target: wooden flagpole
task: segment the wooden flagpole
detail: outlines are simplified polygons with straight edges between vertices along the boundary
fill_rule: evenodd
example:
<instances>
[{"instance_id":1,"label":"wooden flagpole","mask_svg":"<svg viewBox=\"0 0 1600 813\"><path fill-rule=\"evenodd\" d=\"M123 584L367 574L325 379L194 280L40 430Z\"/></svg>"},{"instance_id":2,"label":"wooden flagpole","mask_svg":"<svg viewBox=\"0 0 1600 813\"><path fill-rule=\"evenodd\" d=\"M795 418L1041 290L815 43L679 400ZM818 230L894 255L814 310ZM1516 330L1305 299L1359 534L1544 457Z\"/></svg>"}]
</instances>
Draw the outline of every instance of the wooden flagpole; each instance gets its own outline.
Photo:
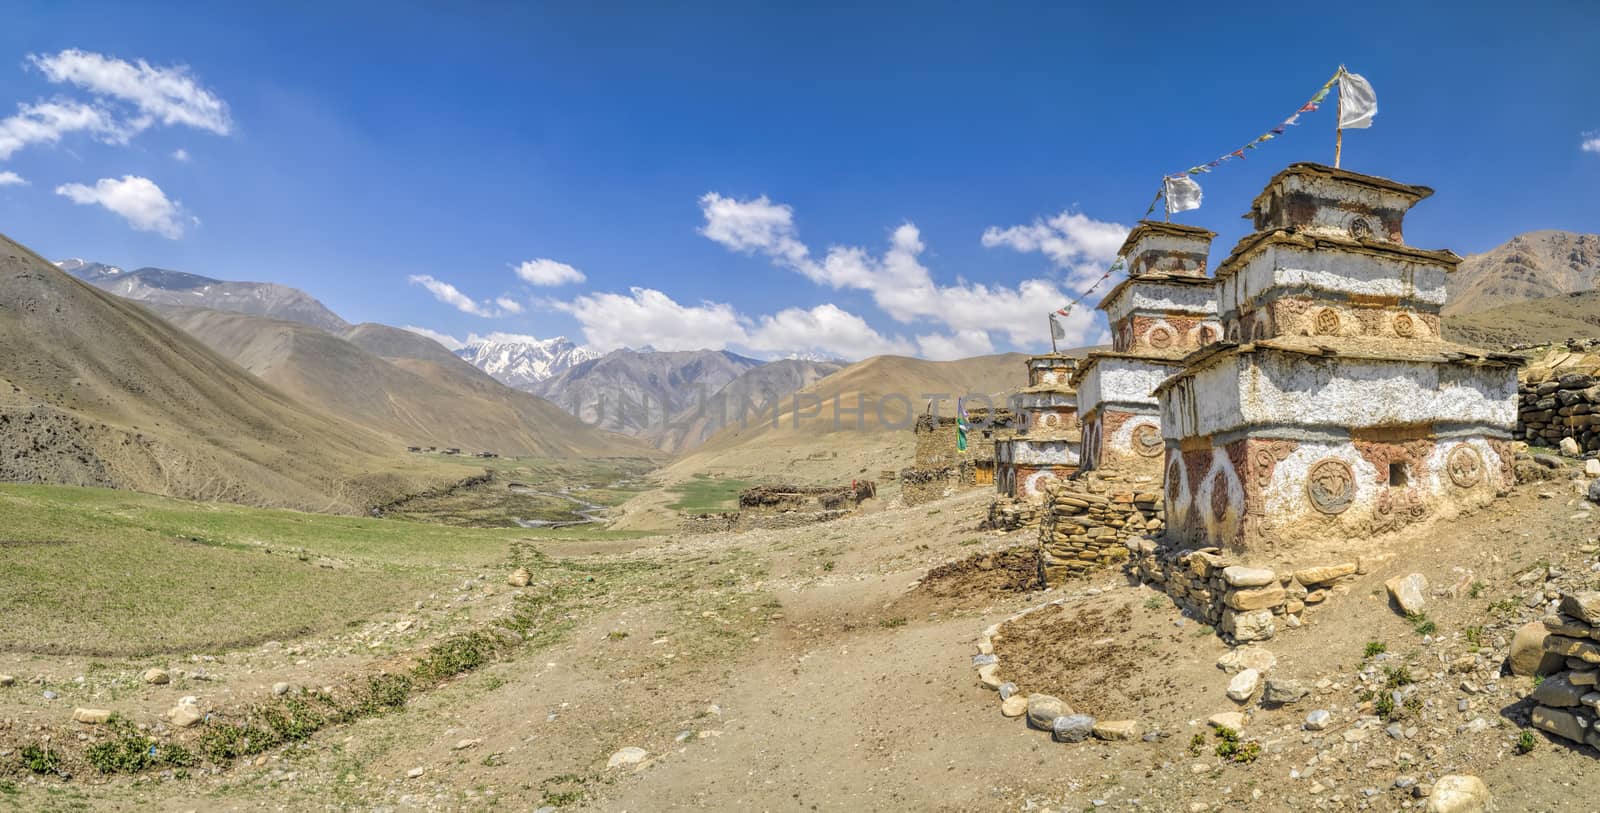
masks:
<instances>
[{"instance_id":1,"label":"wooden flagpole","mask_svg":"<svg viewBox=\"0 0 1600 813\"><path fill-rule=\"evenodd\" d=\"M1342 153L1342 127L1340 126L1342 122L1342 93L1335 87L1335 92L1339 93L1336 111L1336 121L1335 168L1339 168L1341 163ZM1336 76L1335 80L1346 71L1342 64Z\"/></svg>"}]
</instances>

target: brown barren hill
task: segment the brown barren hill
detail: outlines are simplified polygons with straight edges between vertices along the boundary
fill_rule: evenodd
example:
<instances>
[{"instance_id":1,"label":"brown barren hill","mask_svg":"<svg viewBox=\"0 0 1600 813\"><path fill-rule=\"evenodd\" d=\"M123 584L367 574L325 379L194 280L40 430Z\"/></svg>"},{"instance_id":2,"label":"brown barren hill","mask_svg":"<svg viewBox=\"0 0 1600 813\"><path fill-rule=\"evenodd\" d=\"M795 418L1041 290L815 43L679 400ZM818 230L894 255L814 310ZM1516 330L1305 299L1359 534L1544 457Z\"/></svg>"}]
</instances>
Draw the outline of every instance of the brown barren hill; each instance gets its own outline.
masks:
<instances>
[{"instance_id":1,"label":"brown barren hill","mask_svg":"<svg viewBox=\"0 0 1600 813\"><path fill-rule=\"evenodd\" d=\"M1449 281L1449 298L1444 311L1448 315L1471 313L1511 303L1592 289L1600 285L1600 235L1547 230L1522 234L1487 252L1467 257Z\"/></svg>"},{"instance_id":2,"label":"brown barren hill","mask_svg":"<svg viewBox=\"0 0 1600 813\"><path fill-rule=\"evenodd\" d=\"M395 438L394 446L416 445L493 452L506 456L575 457L642 457L660 453L629 438L591 428L548 401L503 385L426 337L384 325L364 324L346 331L346 339L300 323L202 308L152 306L162 317L304 404Z\"/></svg>"},{"instance_id":3,"label":"brown barren hill","mask_svg":"<svg viewBox=\"0 0 1600 813\"><path fill-rule=\"evenodd\" d=\"M350 513L459 474L408 458L384 436L304 407L142 307L81 282L7 237L0 239L0 480L122 488L178 497Z\"/></svg>"},{"instance_id":4,"label":"brown barren hill","mask_svg":"<svg viewBox=\"0 0 1600 813\"><path fill-rule=\"evenodd\" d=\"M1559 342L1574 338L1600 338L1600 291L1589 290L1505 305L1477 312L1449 315L1443 319L1443 332L1449 340L1496 350L1513 346Z\"/></svg>"}]
</instances>

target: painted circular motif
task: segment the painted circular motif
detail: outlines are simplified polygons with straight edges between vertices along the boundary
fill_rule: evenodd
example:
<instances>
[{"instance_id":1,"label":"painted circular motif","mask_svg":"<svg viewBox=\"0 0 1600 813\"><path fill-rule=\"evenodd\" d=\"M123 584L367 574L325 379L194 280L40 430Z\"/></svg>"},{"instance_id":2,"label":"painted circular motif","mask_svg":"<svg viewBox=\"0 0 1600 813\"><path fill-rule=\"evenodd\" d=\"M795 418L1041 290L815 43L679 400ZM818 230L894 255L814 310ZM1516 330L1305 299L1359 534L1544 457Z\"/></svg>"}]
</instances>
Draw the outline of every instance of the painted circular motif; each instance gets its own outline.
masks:
<instances>
[{"instance_id":1,"label":"painted circular motif","mask_svg":"<svg viewBox=\"0 0 1600 813\"><path fill-rule=\"evenodd\" d=\"M1147 341L1152 347L1164 349L1170 347L1173 341L1173 333L1167 328L1158 326L1150 329L1147 334Z\"/></svg>"},{"instance_id":2,"label":"painted circular motif","mask_svg":"<svg viewBox=\"0 0 1600 813\"><path fill-rule=\"evenodd\" d=\"M1161 455L1164 450L1164 443L1159 430L1156 426L1149 424L1141 424L1133 429L1131 433L1132 444L1136 453L1144 457L1153 457Z\"/></svg>"},{"instance_id":3,"label":"painted circular motif","mask_svg":"<svg viewBox=\"0 0 1600 813\"><path fill-rule=\"evenodd\" d=\"M1047 426L1053 427L1058 425L1058 416L1054 414L1050 414L1045 417L1044 421Z\"/></svg>"},{"instance_id":4,"label":"painted circular motif","mask_svg":"<svg viewBox=\"0 0 1600 813\"><path fill-rule=\"evenodd\" d=\"M1483 478L1484 466L1481 458L1476 450L1466 445L1459 445L1447 456L1447 468L1450 479L1458 487L1469 488L1478 484Z\"/></svg>"},{"instance_id":5,"label":"painted circular motif","mask_svg":"<svg viewBox=\"0 0 1600 813\"><path fill-rule=\"evenodd\" d=\"M1416 331L1415 323L1410 315L1402 313L1395 316L1393 320L1393 326L1396 334L1401 337L1409 338L1414 336Z\"/></svg>"},{"instance_id":6,"label":"painted circular motif","mask_svg":"<svg viewBox=\"0 0 1600 813\"><path fill-rule=\"evenodd\" d=\"M1351 236L1357 239L1366 239L1372 236L1372 229L1369 222L1364 218L1357 218L1352 220L1348 226L1348 230Z\"/></svg>"},{"instance_id":7,"label":"painted circular motif","mask_svg":"<svg viewBox=\"0 0 1600 813\"><path fill-rule=\"evenodd\" d=\"M1348 509L1353 502L1355 494L1355 479L1350 465L1343 460L1328 458L1313 464L1308 473L1306 485L1307 493L1312 505L1317 511L1327 514L1338 514Z\"/></svg>"},{"instance_id":8,"label":"painted circular motif","mask_svg":"<svg viewBox=\"0 0 1600 813\"><path fill-rule=\"evenodd\" d=\"M1209 345L1217 340L1217 334L1216 329L1210 326L1202 326L1198 332L1200 345Z\"/></svg>"},{"instance_id":9,"label":"painted circular motif","mask_svg":"<svg viewBox=\"0 0 1600 813\"><path fill-rule=\"evenodd\" d=\"M1338 333L1340 325L1339 315L1332 308L1324 308L1319 311L1315 317L1315 330L1317 334L1326 335L1333 335Z\"/></svg>"}]
</instances>

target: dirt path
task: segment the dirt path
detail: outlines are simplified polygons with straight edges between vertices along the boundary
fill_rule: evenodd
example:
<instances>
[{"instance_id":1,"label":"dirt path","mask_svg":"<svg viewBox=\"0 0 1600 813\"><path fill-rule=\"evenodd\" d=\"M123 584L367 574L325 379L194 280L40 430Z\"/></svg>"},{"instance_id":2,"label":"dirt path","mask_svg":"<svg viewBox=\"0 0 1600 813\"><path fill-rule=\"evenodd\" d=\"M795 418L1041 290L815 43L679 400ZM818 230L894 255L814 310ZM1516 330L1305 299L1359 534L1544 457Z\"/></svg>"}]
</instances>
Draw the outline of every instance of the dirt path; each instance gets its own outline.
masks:
<instances>
[{"instance_id":1,"label":"dirt path","mask_svg":"<svg viewBox=\"0 0 1600 813\"><path fill-rule=\"evenodd\" d=\"M1595 755L1540 740L1534 754L1515 755L1518 703L1533 682L1497 674L1511 630L1544 612L1522 598L1547 588L1594 584L1596 516L1562 483L1527 485L1493 508L1399 543L1400 558L1348 585L1266 646L1279 657L1276 673L1315 687L1306 702L1277 710L1256 709L1245 733L1264 746L1258 762L1234 765L1190 744L1210 714L1242 708L1222 695L1228 679L1214 664L1227 647L1145 587L1130 586L1117 571L1054 592L982 591L928 598L912 588L935 565L1029 541L1027 536L974 531L986 495L976 494L804 528L699 537L660 538L564 555L693 563L712 575L752 556L758 564L746 618L718 618L686 640L683 607L664 601L618 606L588 618L560 643L490 666L414 701L404 711L319 734L311 743L216 777L144 785L73 785L69 795L96 808L262 810L319 808L663 810L1085 810L1196 810L1422 809L1399 780L1462 772L1483 775L1508 810L1588 810L1600 767ZM1052 677L1045 652L1026 680L1060 680L1063 697L1101 715L1136 718L1148 741L1064 745L999 714L997 695L976 685L971 659L979 631L1021 609L1067 597L1045 627L1072 666ZM1408 665L1425 700L1394 736L1363 722L1362 675L1386 664ZM1439 589L1464 580L1483 585L1456 596L1431 595L1429 613L1437 628L1425 638L1385 605L1382 579L1413 570ZM607 757L630 745L650 754L641 767L608 771ZM1299 722L1313 708L1330 709L1338 724L1323 735L1303 731ZM1468 672L1447 666L1469 651L1467 633L1483 644ZM1368 641L1384 642L1392 659L1375 664L1362 654Z\"/></svg>"}]
</instances>

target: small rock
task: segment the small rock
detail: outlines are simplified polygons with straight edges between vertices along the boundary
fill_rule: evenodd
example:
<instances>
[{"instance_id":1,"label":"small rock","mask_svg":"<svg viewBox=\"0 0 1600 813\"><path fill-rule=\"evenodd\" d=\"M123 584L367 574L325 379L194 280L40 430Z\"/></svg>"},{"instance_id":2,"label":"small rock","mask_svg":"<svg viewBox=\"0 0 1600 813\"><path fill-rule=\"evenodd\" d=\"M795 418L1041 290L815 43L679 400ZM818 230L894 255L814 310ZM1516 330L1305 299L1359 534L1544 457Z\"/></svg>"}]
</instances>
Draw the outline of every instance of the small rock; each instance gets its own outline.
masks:
<instances>
[{"instance_id":1,"label":"small rock","mask_svg":"<svg viewBox=\"0 0 1600 813\"><path fill-rule=\"evenodd\" d=\"M1115 721L1098 721L1094 724L1092 733L1098 739L1112 741L1133 739L1137 733L1137 720L1117 720Z\"/></svg>"},{"instance_id":2,"label":"small rock","mask_svg":"<svg viewBox=\"0 0 1600 813\"><path fill-rule=\"evenodd\" d=\"M1294 573L1295 580L1308 587L1327 584L1356 572L1357 566L1354 562L1320 567L1305 568Z\"/></svg>"},{"instance_id":3,"label":"small rock","mask_svg":"<svg viewBox=\"0 0 1600 813\"><path fill-rule=\"evenodd\" d=\"M1054 739L1059 742L1081 742L1089 737L1093 731L1096 722L1094 718L1088 715L1080 714L1073 714L1056 718L1051 725L1052 734Z\"/></svg>"},{"instance_id":4,"label":"small rock","mask_svg":"<svg viewBox=\"0 0 1600 813\"><path fill-rule=\"evenodd\" d=\"M1057 718L1072 714L1072 710L1060 699L1044 694L1030 694L1027 699L1026 713L1029 724L1034 727L1043 730L1051 730Z\"/></svg>"},{"instance_id":5,"label":"small rock","mask_svg":"<svg viewBox=\"0 0 1600 813\"><path fill-rule=\"evenodd\" d=\"M1245 669L1237 674L1230 680L1226 693L1229 698L1237 702L1246 702L1254 694L1260 679L1260 673L1254 669Z\"/></svg>"},{"instance_id":6,"label":"small rock","mask_svg":"<svg viewBox=\"0 0 1600 813\"><path fill-rule=\"evenodd\" d=\"M1331 723L1331 713L1326 710L1319 709L1311 712L1307 715L1304 724L1305 729L1313 731L1318 731L1325 730Z\"/></svg>"},{"instance_id":7,"label":"small rock","mask_svg":"<svg viewBox=\"0 0 1600 813\"><path fill-rule=\"evenodd\" d=\"M1027 698L1014 694L1002 700L1001 707L1001 712L1003 716L1010 718L1020 717L1026 713L1028 708Z\"/></svg>"},{"instance_id":8,"label":"small rock","mask_svg":"<svg viewBox=\"0 0 1600 813\"><path fill-rule=\"evenodd\" d=\"M1563 593L1560 598L1560 609L1561 613L1571 616L1593 626L1600 622L1600 592L1589 591L1577 593Z\"/></svg>"},{"instance_id":9,"label":"small rock","mask_svg":"<svg viewBox=\"0 0 1600 813\"><path fill-rule=\"evenodd\" d=\"M1231 675L1246 669L1252 669L1263 674L1269 672L1276 664L1276 657L1265 648L1252 645L1244 645L1231 649L1217 660L1216 665L1225 672Z\"/></svg>"},{"instance_id":10,"label":"small rock","mask_svg":"<svg viewBox=\"0 0 1600 813\"><path fill-rule=\"evenodd\" d=\"M1600 459L1591 458L1585 461L1584 472L1586 477L1593 478L1600 478Z\"/></svg>"},{"instance_id":11,"label":"small rock","mask_svg":"<svg viewBox=\"0 0 1600 813\"><path fill-rule=\"evenodd\" d=\"M643 762L648 756L648 752L642 748L632 746L623 748L612 754L607 763L607 769L613 769L637 765Z\"/></svg>"},{"instance_id":12,"label":"small rock","mask_svg":"<svg viewBox=\"0 0 1600 813\"><path fill-rule=\"evenodd\" d=\"M1273 707L1291 705L1304 699L1309 693L1309 689L1298 681L1278 678L1273 678L1266 681L1261 700L1262 706Z\"/></svg>"},{"instance_id":13,"label":"small rock","mask_svg":"<svg viewBox=\"0 0 1600 813\"><path fill-rule=\"evenodd\" d=\"M425 769L421 767L416 767L407 771L406 777L412 779L419 778L424 775Z\"/></svg>"},{"instance_id":14,"label":"small rock","mask_svg":"<svg viewBox=\"0 0 1600 813\"><path fill-rule=\"evenodd\" d=\"M1575 438L1568 436L1561 439L1559 443L1558 448L1562 455L1575 458L1580 457L1583 452L1582 447Z\"/></svg>"},{"instance_id":15,"label":"small rock","mask_svg":"<svg viewBox=\"0 0 1600 813\"><path fill-rule=\"evenodd\" d=\"M277 682L272 687L272 692L274 696L284 696L289 692L291 687L289 683L285 682Z\"/></svg>"},{"instance_id":16,"label":"small rock","mask_svg":"<svg viewBox=\"0 0 1600 813\"><path fill-rule=\"evenodd\" d=\"M1245 714L1236 711L1215 714L1208 718L1208 724L1215 728L1227 728L1237 732L1243 730L1245 723Z\"/></svg>"},{"instance_id":17,"label":"small rock","mask_svg":"<svg viewBox=\"0 0 1600 813\"><path fill-rule=\"evenodd\" d=\"M0 674L0 687L9 687L15 685L15 678L13 675L5 674Z\"/></svg>"},{"instance_id":18,"label":"small rock","mask_svg":"<svg viewBox=\"0 0 1600 813\"><path fill-rule=\"evenodd\" d=\"M515 587L527 587L531 582L531 574L528 569L519 567L510 574L507 579L508 584Z\"/></svg>"},{"instance_id":19,"label":"small rock","mask_svg":"<svg viewBox=\"0 0 1600 813\"><path fill-rule=\"evenodd\" d=\"M1001 684L997 674L998 668L998 664L988 664L978 668L977 674L980 685L993 690L998 690Z\"/></svg>"},{"instance_id":20,"label":"small rock","mask_svg":"<svg viewBox=\"0 0 1600 813\"><path fill-rule=\"evenodd\" d=\"M53 700L58 699L59 695L53 691L47 690L42 693L42 697L47 700Z\"/></svg>"},{"instance_id":21,"label":"small rock","mask_svg":"<svg viewBox=\"0 0 1600 813\"><path fill-rule=\"evenodd\" d=\"M1010 681L1001 684L997 689L1003 701L1017 694L1018 688L1016 684Z\"/></svg>"},{"instance_id":22,"label":"small rock","mask_svg":"<svg viewBox=\"0 0 1600 813\"><path fill-rule=\"evenodd\" d=\"M158 668L152 668L145 671L142 676L143 682L150 685L164 685L170 683L171 678L169 674L166 670Z\"/></svg>"},{"instance_id":23,"label":"small rock","mask_svg":"<svg viewBox=\"0 0 1600 813\"><path fill-rule=\"evenodd\" d=\"M1222 570L1222 576L1229 585L1235 587L1259 587L1276 584L1276 575L1272 570L1261 568L1253 568L1235 565L1227 567Z\"/></svg>"},{"instance_id":24,"label":"small rock","mask_svg":"<svg viewBox=\"0 0 1600 813\"><path fill-rule=\"evenodd\" d=\"M1426 813L1480 813L1486 809L1490 799L1488 788L1479 777L1468 775L1446 775L1436 781L1428 798Z\"/></svg>"},{"instance_id":25,"label":"small rock","mask_svg":"<svg viewBox=\"0 0 1600 813\"><path fill-rule=\"evenodd\" d=\"M91 724L103 724L109 721L112 713L110 710L79 707L75 709L72 715L73 720L80 723Z\"/></svg>"},{"instance_id":26,"label":"small rock","mask_svg":"<svg viewBox=\"0 0 1600 813\"><path fill-rule=\"evenodd\" d=\"M972 662L974 666L981 666L998 663L999 659L997 655L991 654L980 654L972 656Z\"/></svg>"},{"instance_id":27,"label":"small rock","mask_svg":"<svg viewBox=\"0 0 1600 813\"><path fill-rule=\"evenodd\" d=\"M188 728L202 721L204 717L196 705L188 703L180 703L168 711L166 715L171 724L179 728Z\"/></svg>"},{"instance_id":28,"label":"small rock","mask_svg":"<svg viewBox=\"0 0 1600 813\"><path fill-rule=\"evenodd\" d=\"M1390 597L1403 613L1408 615L1422 612L1426 604L1425 595L1427 588L1427 579L1421 573L1412 573L1405 576L1392 578L1385 582Z\"/></svg>"},{"instance_id":29,"label":"small rock","mask_svg":"<svg viewBox=\"0 0 1600 813\"><path fill-rule=\"evenodd\" d=\"M472 739L463 739L458 741L451 749L458 751L468 749L479 745L484 741L480 738L474 738Z\"/></svg>"}]
</instances>

